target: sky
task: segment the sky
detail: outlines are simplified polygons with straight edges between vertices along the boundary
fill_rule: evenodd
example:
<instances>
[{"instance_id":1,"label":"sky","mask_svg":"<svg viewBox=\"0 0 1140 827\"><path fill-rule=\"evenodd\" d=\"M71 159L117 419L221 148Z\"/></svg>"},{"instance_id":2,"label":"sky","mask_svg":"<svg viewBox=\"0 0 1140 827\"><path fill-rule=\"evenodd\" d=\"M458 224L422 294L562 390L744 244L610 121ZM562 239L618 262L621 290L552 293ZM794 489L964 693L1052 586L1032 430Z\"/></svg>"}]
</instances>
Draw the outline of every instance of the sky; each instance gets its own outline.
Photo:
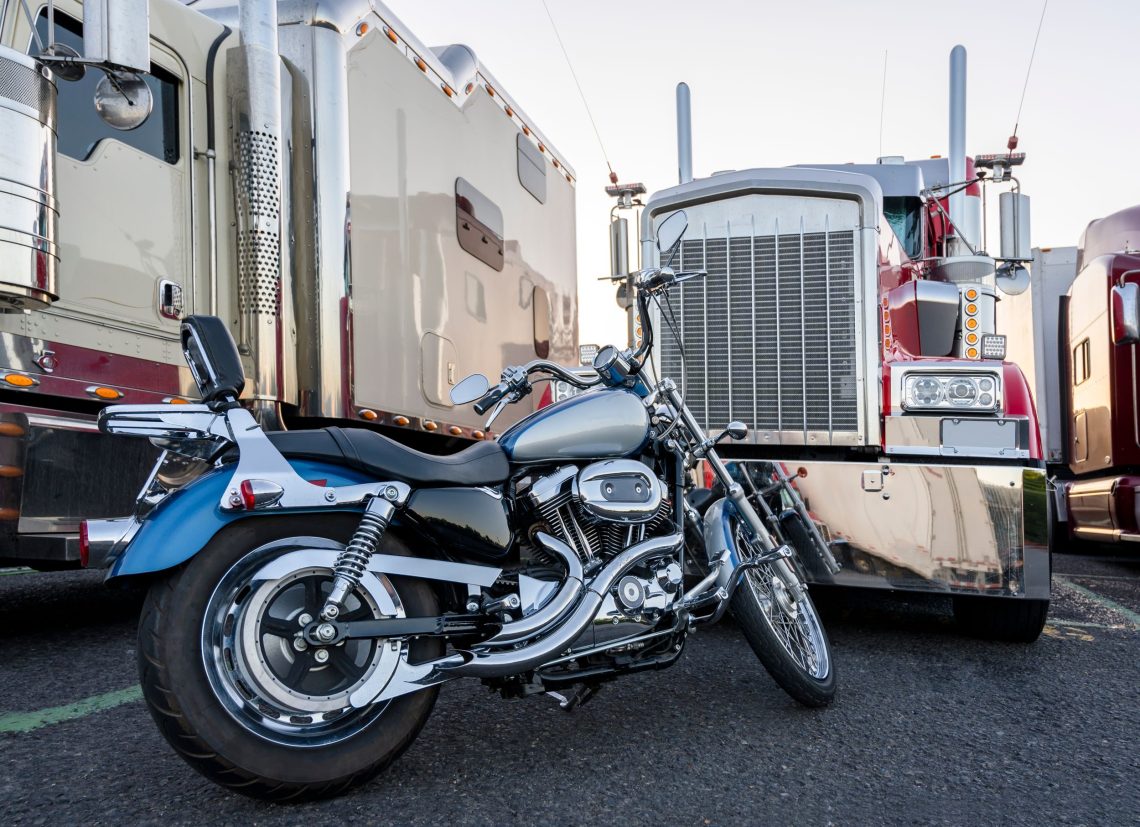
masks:
<instances>
[{"instance_id":1,"label":"sky","mask_svg":"<svg viewBox=\"0 0 1140 827\"><path fill-rule=\"evenodd\" d=\"M1003 152L1015 121L1043 0L947 0L941 4L890 0L800 0L782 3L738 0L546 0L605 145L603 153L541 0L386 0L399 18L427 45L468 44L577 172L577 228L581 342L624 342L625 322L609 284L595 279L609 274L607 156L622 181L643 181L651 192L677 183L675 85L687 81L692 91L694 175L701 178L717 170L813 163L873 163L880 154L921 158L947 153L948 64L951 47L961 42L968 50L967 152ZM1130 40L1140 28L1140 0L1049 0L1019 123L1020 150L1029 156L1017 174L1032 203L1032 239L1034 246L1074 246L1088 221L1140 201L1140 113L1136 85L1138 56ZM991 189L991 233L998 205Z\"/></svg>"}]
</instances>

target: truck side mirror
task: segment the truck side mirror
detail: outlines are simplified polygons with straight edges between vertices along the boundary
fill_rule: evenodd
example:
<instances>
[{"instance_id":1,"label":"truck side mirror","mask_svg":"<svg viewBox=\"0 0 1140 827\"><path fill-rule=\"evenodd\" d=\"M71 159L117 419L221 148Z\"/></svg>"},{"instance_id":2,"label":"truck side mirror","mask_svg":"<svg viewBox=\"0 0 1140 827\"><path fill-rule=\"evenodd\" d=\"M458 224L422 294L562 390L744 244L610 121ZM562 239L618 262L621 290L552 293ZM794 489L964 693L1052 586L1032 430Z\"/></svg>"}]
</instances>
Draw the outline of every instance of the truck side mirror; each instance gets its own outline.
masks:
<instances>
[{"instance_id":1,"label":"truck side mirror","mask_svg":"<svg viewBox=\"0 0 1140 827\"><path fill-rule=\"evenodd\" d=\"M1032 252L1030 244L1030 198L1019 192L1010 191L999 194L1000 232L1000 258L1007 261L1023 262L1032 261Z\"/></svg>"},{"instance_id":2,"label":"truck side mirror","mask_svg":"<svg viewBox=\"0 0 1140 827\"><path fill-rule=\"evenodd\" d=\"M1130 345L1140 343L1140 283L1126 283L1112 287L1111 296L1112 340L1114 345Z\"/></svg>"}]
</instances>

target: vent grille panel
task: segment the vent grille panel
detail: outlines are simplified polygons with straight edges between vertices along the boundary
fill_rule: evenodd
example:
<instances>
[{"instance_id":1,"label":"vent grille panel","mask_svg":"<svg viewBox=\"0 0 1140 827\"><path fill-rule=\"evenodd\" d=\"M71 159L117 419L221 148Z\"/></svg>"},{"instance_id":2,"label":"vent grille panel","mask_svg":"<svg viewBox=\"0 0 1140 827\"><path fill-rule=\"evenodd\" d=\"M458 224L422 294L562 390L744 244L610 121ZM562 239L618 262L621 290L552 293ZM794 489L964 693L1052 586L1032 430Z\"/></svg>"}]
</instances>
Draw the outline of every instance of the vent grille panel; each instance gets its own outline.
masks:
<instances>
[{"instance_id":1,"label":"vent grille panel","mask_svg":"<svg viewBox=\"0 0 1140 827\"><path fill-rule=\"evenodd\" d=\"M681 348L665 322L659 326L657 354L662 374L678 380L690 408L708 430L723 428L732 418L746 421L758 432L778 432L777 442L808 442L808 434L852 435L859 431L854 231L688 239L682 243L679 266L683 270L704 269L709 275L671 288L664 312L667 317L671 308L681 339Z\"/></svg>"}]
</instances>

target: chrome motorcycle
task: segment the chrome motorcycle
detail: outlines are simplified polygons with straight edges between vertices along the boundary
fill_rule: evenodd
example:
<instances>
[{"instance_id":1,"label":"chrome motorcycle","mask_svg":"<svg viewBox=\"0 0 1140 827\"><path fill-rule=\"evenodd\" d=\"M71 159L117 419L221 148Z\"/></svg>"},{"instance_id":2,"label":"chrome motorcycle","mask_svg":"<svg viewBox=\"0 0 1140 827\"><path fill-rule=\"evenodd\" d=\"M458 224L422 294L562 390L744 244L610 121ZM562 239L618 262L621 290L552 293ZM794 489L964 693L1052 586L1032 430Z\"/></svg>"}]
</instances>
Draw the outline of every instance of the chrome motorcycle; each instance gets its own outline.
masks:
<instances>
[{"instance_id":1,"label":"chrome motorcycle","mask_svg":"<svg viewBox=\"0 0 1140 827\"><path fill-rule=\"evenodd\" d=\"M332 796L374 777L411 744L428 718L442 682L475 677L507 696L550 694L568 709L584 703L606 679L676 663L695 624L718 620L730 606L750 645L778 684L805 706L822 706L834 698L835 676L828 640L788 546L776 542L714 450L718 441L747 433L741 422L709 439L668 377L651 383L643 364L652 344L648 303L675 283L704 274L676 273L667 266L641 271L635 281L646 337L637 350L602 349L588 378L544 360L506 369L493 389L483 376L468 377L453 388L453 401L483 413L523 399L538 378L556 378L588 391L526 417L499 436L445 457L416 452L365 428L266 433L237 401L245 380L232 338L216 317L189 317L182 328L183 350L201 393L202 404L108 407L99 420L105 433L146 437L165 449L130 518L86 522L85 539L91 557L107 559L109 582L145 577L152 581L140 622L138 657L143 695L162 734L185 760L211 780L245 794L274 800ZM727 495L704 509L702 559L686 560L684 480L700 458L711 464ZM658 248L666 254L678 246L687 220L678 212L658 228Z\"/></svg>"}]
</instances>

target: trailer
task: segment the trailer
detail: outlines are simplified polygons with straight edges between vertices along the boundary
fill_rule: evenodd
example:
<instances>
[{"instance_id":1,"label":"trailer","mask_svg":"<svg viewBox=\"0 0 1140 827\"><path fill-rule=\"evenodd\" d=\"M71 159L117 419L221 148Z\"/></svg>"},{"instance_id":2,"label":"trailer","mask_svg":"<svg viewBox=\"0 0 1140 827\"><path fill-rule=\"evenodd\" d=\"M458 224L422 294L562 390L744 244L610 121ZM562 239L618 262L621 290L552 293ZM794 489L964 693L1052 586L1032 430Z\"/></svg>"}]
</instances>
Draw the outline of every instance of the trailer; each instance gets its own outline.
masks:
<instances>
[{"instance_id":1,"label":"trailer","mask_svg":"<svg viewBox=\"0 0 1140 827\"><path fill-rule=\"evenodd\" d=\"M1021 344L1037 366L1032 389L1042 416L1042 432L1053 493L1054 531L1059 543L1075 547L1090 544L1128 544L1140 542L1140 513L1137 508L1140 485L1140 440L1137 436L1140 419L1140 386L1136 375L1137 346L1140 341L1140 207L1130 207L1088 224L1077 247L1035 249L1030 291L1002 309L1006 324L1036 331Z\"/></svg>"},{"instance_id":2,"label":"trailer","mask_svg":"<svg viewBox=\"0 0 1140 827\"><path fill-rule=\"evenodd\" d=\"M942 593L951 596L961 624L983 636L1032 641L1043 627L1051 593L1044 458L1029 384L1017 363L1006 358L1007 335L996 324L995 305L1023 288L1028 258L1028 202L1011 171L1025 156L1012 152L969 158L965 152L965 49L956 46L950 61L950 153L913 162L892 156L871 164L823 164L738 170L692 179L686 89L679 90L680 184L652 194L641 216L642 259L655 264L654 227L681 208L690 222L674 266L709 274L674 288L656 326L655 359L662 374L678 378L687 402L713 435L735 418L751 425L748 439L723 448L746 474L755 465L762 479L782 472L791 478L814 524L844 568L834 577L822 567L808 571L816 583ZM1002 255L988 255L982 245L982 177L1001 190ZM767 505L775 525L797 514L778 500ZM793 528L783 533L792 544L810 534ZM813 560L810 549L800 549L801 560Z\"/></svg>"},{"instance_id":3,"label":"trailer","mask_svg":"<svg viewBox=\"0 0 1140 827\"><path fill-rule=\"evenodd\" d=\"M470 410L451 406L447 391L460 377L541 356L571 362L577 348L575 173L564 157L466 45L427 47L382 4L363 0L305 2L130 0L60 0L45 4L0 0L0 308L0 433L0 563L62 568L81 564L80 520L129 513L159 448L104 438L94 421L105 404L194 401L196 390L178 347L180 320L193 312L225 319L238 344L249 380L242 399L269 428L299 428L334 425L376 428L424 451L445 452L461 441L493 439Z\"/></svg>"}]
</instances>

